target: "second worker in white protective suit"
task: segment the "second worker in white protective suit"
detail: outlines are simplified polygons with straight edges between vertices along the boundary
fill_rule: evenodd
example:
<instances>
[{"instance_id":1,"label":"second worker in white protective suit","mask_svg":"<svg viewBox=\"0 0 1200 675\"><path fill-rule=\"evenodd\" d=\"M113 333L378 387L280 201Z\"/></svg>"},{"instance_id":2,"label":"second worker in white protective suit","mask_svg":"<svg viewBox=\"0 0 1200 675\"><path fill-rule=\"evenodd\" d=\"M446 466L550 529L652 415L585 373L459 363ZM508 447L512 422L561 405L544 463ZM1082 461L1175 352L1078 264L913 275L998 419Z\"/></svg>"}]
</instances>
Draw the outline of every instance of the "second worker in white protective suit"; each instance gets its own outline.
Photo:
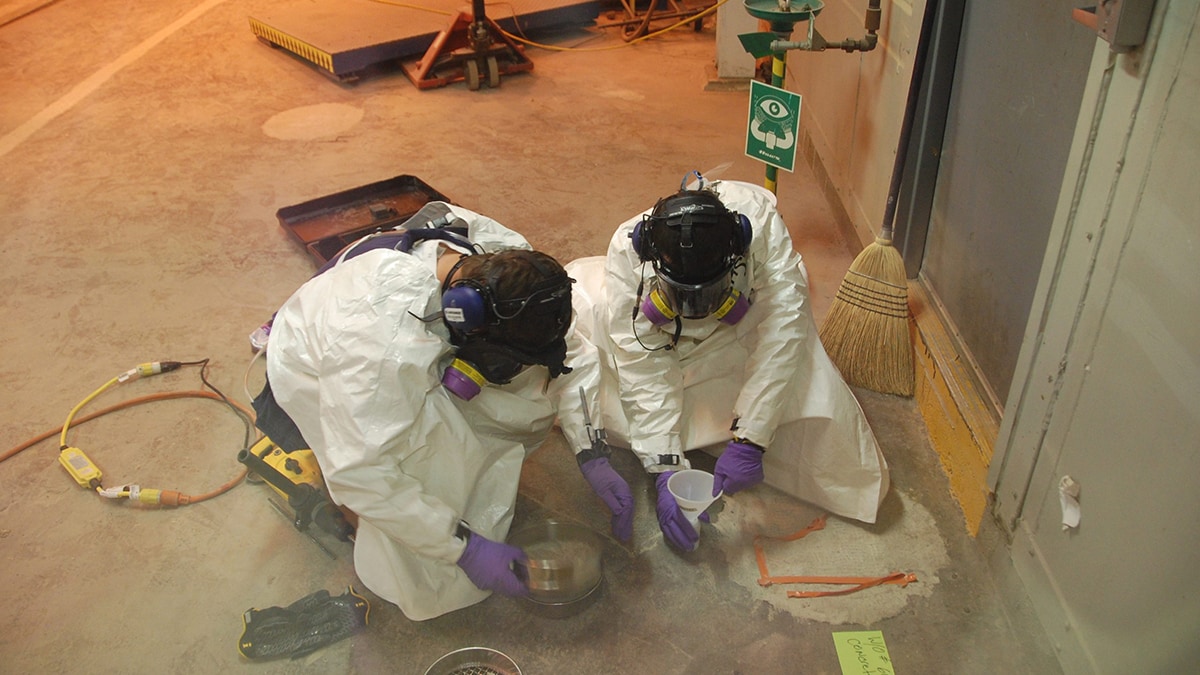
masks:
<instances>
[{"instance_id":1,"label":"second worker in white protective suit","mask_svg":"<svg viewBox=\"0 0 1200 675\"><path fill-rule=\"evenodd\" d=\"M513 568L525 557L520 549L504 544L512 519L523 460L546 439L556 412L544 392L547 380L564 372L565 335L571 319L571 280L554 258L531 250L524 238L491 219L453 205L431 203L417 215L431 221L357 243L296 291L273 318L267 355L268 393L289 417L317 458L332 500L359 516L354 551L355 573L372 592L398 606L410 620L424 620L477 603L494 591L517 596L528 590Z\"/></svg>"},{"instance_id":2,"label":"second worker in white protective suit","mask_svg":"<svg viewBox=\"0 0 1200 675\"><path fill-rule=\"evenodd\" d=\"M646 471L656 475L658 519L665 538L679 549L692 550L699 538L664 485L670 473L690 467L684 451L717 447L714 490L728 495L762 482L842 516L872 523L890 482L886 463L856 399L820 344L809 303L806 271L768 190L736 181L719 181L661 199L654 208L621 224L612 237L606 257L583 258L567 264L568 273L578 280L575 290L576 319L568 360L574 374L554 386L567 390L557 394L560 424L571 445L590 453L578 387L584 387L594 426L603 427L612 441L632 448Z\"/></svg>"}]
</instances>

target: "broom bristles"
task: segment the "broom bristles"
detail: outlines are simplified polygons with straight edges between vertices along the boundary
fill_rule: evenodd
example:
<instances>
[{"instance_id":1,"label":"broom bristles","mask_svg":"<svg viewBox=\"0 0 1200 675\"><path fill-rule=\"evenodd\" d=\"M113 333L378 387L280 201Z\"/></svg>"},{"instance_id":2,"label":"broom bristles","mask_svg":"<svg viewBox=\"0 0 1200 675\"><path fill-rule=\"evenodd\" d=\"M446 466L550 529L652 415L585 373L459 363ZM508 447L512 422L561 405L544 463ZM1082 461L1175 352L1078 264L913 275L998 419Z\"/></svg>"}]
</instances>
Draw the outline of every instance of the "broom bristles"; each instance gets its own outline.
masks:
<instances>
[{"instance_id":1,"label":"broom bristles","mask_svg":"<svg viewBox=\"0 0 1200 675\"><path fill-rule=\"evenodd\" d=\"M909 309L907 299L907 277L902 256L891 244L890 239L878 238L855 258L818 333L828 354L849 384L879 392L911 397L914 391L913 351L909 327Z\"/></svg>"}]
</instances>

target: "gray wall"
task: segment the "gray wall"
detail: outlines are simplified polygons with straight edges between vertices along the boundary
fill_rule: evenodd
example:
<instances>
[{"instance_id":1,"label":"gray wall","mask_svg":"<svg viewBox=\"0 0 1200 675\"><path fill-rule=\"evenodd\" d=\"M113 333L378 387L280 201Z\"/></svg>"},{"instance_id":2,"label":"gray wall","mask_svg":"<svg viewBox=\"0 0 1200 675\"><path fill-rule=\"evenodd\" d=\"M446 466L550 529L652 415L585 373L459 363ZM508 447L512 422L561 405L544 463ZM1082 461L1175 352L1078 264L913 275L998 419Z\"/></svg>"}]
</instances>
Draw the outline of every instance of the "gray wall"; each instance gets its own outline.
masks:
<instances>
[{"instance_id":1,"label":"gray wall","mask_svg":"<svg viewBox=\"0 0 1200 675\"><path fill-rule=\"evenodd\" d=\"M1011 557L1068 673L1192 673L1200 659L1200 552L1200 490L1200 219L1200 0L1158 0L1148 48L1118 57L1070 17L1072 2L1019 0L1012 3L969 2L946 152L937 193L938 216L931 226L927 271L1005 408L990 474L997 518L1012 535ZM882 51L856 59L789 55L789 88L805 91L805 120L816 151L859 233L877 227L896 126L920 7L886 2ZM1057 485L1068 474L1081 486L1081 524L1064 530ZM839 26L831 35L853 34L853 11L831 3L821 17Z\"/></svg>"},{"instance_id":2,"label":"gray wall","mask_svg":"<svg viewBox=\"0 0 1200 675\"><path fill-rule=\"evenodd\" d=\"M1012 559L1068 673L1194 673L1200 658L1200 548L1200 492L1196 490L1200 467L1200 195L1200 0L1157 0L1158 16L1145 50L1118 56L1097 44L1061 194L997 449L1004 461L994 466L998 517L1014 532ZM1068 475L1080 486L1078 527L1064 529L1058 484Z\"/></svg>"},{"instance_id":3,"label":"gray wall","mask_svg":"<svg viewBox=\"0 0 1200 675\"><path fill-rule=\"evenodd\" d=\"M1096 36L1071 19L1072 0L1015 0L1011 2L967 2L945 135L921 273L954 324L997 401L1002 402L1008 392L1057 199Z\"/></svg>"}]
</instances>

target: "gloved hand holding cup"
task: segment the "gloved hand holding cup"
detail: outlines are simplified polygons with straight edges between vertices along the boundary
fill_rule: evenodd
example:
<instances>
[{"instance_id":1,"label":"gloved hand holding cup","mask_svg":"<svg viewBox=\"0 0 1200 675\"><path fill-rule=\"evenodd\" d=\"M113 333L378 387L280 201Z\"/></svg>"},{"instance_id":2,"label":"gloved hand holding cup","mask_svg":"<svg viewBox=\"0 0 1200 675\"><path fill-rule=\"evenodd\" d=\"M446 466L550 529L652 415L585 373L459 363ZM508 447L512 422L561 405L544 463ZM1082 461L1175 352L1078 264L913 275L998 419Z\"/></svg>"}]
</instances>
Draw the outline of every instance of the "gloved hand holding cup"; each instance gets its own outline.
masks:
<instances>
[{"instance_id":1,"label":"gloved hand holding cup","mask_svg":"<svg viewBox=\"0 0 1200 675\"><path fill-rule=\"evenodd\" d=\"M699 527L697 522L701 520L707 521L705 511L721 494L712 495L714 476L702 470L688 469L686 470L660 473L656 482L659 491L658 502L658 511L660 526L669 542L683 550L695 550L699 540Z\"/></svg>"},{"instance_id":2,"label":"gloved hand holding cup","mask_svg":"<svg viewBox=\"0 0 1200 675\"><path fill-rule=\"evenodd\" d=\"M658 474L656 478L657 499L656 510L658 521L665 540L674 547L684 551L694 551L698 545L699 535L695 525L689 522L676 500L668 488L668 481L675 472L667 471Z\"/></svg>"}]
</instances>

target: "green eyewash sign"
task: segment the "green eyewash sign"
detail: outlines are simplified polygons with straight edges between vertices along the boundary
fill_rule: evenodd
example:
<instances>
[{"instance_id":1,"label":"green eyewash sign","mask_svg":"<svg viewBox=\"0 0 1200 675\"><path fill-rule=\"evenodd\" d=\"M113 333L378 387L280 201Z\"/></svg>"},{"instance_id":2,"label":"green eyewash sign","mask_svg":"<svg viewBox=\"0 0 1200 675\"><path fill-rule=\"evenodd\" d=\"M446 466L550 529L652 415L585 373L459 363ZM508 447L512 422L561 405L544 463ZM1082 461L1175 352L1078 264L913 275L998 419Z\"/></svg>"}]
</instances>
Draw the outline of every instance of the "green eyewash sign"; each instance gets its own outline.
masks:
<instances>
[{"instance_id":1,"label":"green eyewash sign","mask_svg":"<svg viewBox=\"0 0 1200 675\"><path fill-rule=\"evenodd\" d=\"M789 172L793 171L795 159L801 104L801 95L755 80L751 80L745 155Z\"/></svg>"}]
</instances>

